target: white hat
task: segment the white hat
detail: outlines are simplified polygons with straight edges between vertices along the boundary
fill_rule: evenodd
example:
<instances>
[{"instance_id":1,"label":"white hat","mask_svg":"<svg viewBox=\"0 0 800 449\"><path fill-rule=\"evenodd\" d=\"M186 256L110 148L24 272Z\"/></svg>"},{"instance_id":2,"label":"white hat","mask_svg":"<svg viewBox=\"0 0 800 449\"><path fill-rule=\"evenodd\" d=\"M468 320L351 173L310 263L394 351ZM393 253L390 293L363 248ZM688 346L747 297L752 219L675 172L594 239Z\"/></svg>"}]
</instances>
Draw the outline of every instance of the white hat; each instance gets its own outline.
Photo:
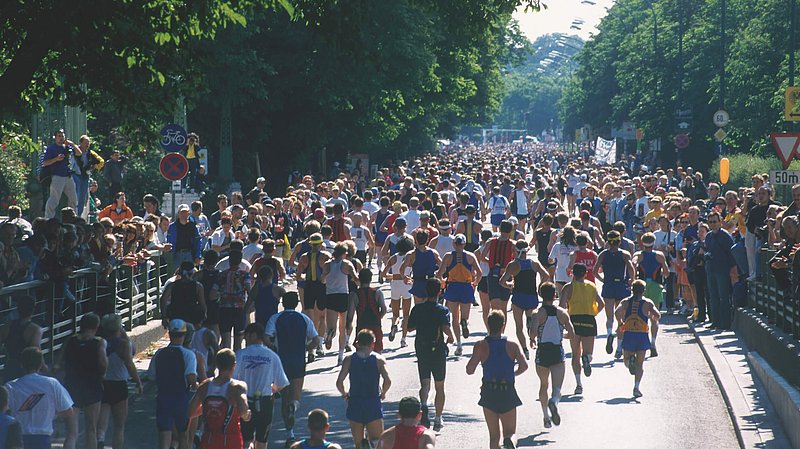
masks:
<instances>
[{"instance_id":1,"label":"white hat","mask_svg":"<svg viewBox=\"0 0 800 449\"><path fill-rule=\"evenodd\" d=\"M189 211L191 210L189 206L189 205L185 204L180 204L177 209L177 212L181 212L185 210L185 211Z\"/></svg>"}]
</instances>

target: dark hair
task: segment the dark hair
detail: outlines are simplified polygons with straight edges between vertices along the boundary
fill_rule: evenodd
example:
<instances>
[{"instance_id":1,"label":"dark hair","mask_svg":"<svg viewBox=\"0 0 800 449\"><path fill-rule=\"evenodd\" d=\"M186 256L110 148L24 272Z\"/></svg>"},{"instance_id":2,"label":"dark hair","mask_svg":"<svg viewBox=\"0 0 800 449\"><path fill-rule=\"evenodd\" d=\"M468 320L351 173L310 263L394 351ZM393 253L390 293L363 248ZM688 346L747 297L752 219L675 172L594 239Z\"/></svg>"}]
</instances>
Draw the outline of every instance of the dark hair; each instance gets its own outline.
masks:
<instances>
[{"instance_id":1,"label":"dark hair","mask_svg":"<svg viewBox=\"0 0 800 449\"><path fill-rule=\"evenodd\" d=\"M23 350L20 357L22 368L27 372L33 372L37 371L41 368L43 361L43 356L41 350L37 347L31 346L24 349Z\"/></svg>"},{"instance_id":2,"label":"dark hair","mask_svg":"<svg viewBox=\"0 0 800 449\"><path fill-rule=\"evenodd\" d=\"M219 350L216 354L215 359L218 370L223 371L233 368L236 362L236 358L235 354L230 348L224 348Z\"/></svg>"},{"instance_id":3,"label":"dark hair","mask_svg":"<svg viewBox=\"0 0 800 449\"><path fill-rule=\"evenodd\" d=\"M360 283L364 284L369 285L371 281L373 275L372 271L368 268L362 268L359 273L358 276Z\"/></svg>"},{"instance_id":4,"label":"dark hair","mask_svg":"<svg viewBox=\"0 0 800 449\"><path fill-rule=\"evenodd\" d=\"M151 194L146 194L143 198L143 203L147 203L155 205L157 207L159 206L159 202L155 196Z\"/></svg>"},{"instance_id":5,"label":"dark hair","mask_svg":"<svg viewBox=\"0 0 800 449\"><path fill-rule=\"evenodd\" d=\"M578 278L582 278L586 275L587 271L587 268L585 264L581 263L575 263L573 266L572 271L574 276Z\"/></svg>"},{"instance_id":6,"label":"dark hair","mask_svg":"<svg viewBox=\"0 0 800 449\"><path fill-rule=\"evenodd\" d=\"M395 247L399 255L400 254L404 254L414 249L414 243L409 237L405 236L399 239Z\"/></svg>"},{"instance_id":7,"label":"dark hair","mask_svg":"<svg viewBox=\"0 0 800 449\"><path fill-rule=\"evenodd\" d=\"M502 332L502 329L505 322L505 314L500 310L493 310L489 315L487 319L487 324L488 330L490 334L497 334Z\"/></svg>"},{"instance_id":8,"label":"dark hair","mask_svg":"<svg viewBox=\"0 0 800 449\"><path fill-rule=\"evenodd\" d=\"M230 251L229 256L229 266L238 268L238 267L242 260L242 252L240 251Z\"/></svg>"},{"instance_id":9,"label":"dark hair","mask_svg":"<svg viewBox=\"0 0 800 449\"><path fill-rule=\"evenodd\" d=\"M554 301L556 292L556 287L553 283L548 281L540 284L539 289L539 295L543 301Z\"/></svg>"},{"instance_id":10,"label":"dark hair","mask_svg":"<svg viewBox=\"0 0 800 449\"><path fill-rule=\"evenodd\" d=\"M632 282L632 293L635 295L642 295L645 291L646 287L646 283L642 280L638 279Z\"/></svg>"},{"instance_id":11,"label":"dark hair","mask_svg":"<svg viewBox=\"0 0 800 449\"><path fill-rule=\"evenodd\" d=\"M82 331L85 330L98 329L100 324L100 318L96 313L90 312L82 316L80 323L80 328Z\"/></svg>"},{"instance_id":12,"label":"dark hair","mask_svg":"<svg viewBox=\"0 0 800 449\"><path fill-rule=\"evenodd\" d=\"M501 233L509 233L513 231L513 226L511 222L507 220L503 220L500 225L499 229Z\"/></svg>"},{"instance_id":13,"label":"dark hair","mask_svg":"<svg viewBox=\"0 0 800 449\"><path fill-rule=\"evenodd\" d=\"M206 266L210 266L214 267L219 260L219 255L214 249L209 249L203 252L203 261Z\"/></svg>"},{"instance_id":14,"label":"dark hair","mask_svg":"<svg viewBox=\"0 0 800 449\"><path fill-rule=\"evenodd\" d=\"M367 329L363 329L358 332L355 341L356 346L363 347L368 346L375 342L375 335L371 330Z\"/></svg>"},{"instance_id":15,"label":"dark hair","mask_svg":"<svg viewBox=\"0 0 800 449\"><path fill-rule=\"evenodd\" d=\"M424 230L418 230L415 234L415 240L417 244L422 245L427 243L429 238L429 234L428 231Z\"/></svg>"},{"instance_id":16,"label":"dark hair","mask_svg":"<svg viewBox=\"0 0 800 449\"><path fill-rule=\"evenodd\" d=\"M321 409L315 409L310 411L307 418L308 428L312 431L323 431L328 425L328 421L329 417L327 412Z\"/></svg>"},{"instance_id":17,"label":"dark hair","mask_svg":"<svg viewBox=\"0 0 800 449\"><path fill-rule=\"evenodd\" d=\"M259 323L254 322L249 324L245 329L244 334L248 335L252 333L256 333L259 339L263 339L265 333L265 329L263 325Z\"/></svg>"},{"instance_id":18,"label":"dark hair","mask_svg":"<svg viewBox=\"0 0 800 449\"><path fill-rule=\"evenodd\" d=\"M575 237L575 243L579 246L583 246L587 245L589 240L586 234L582 232Z\"/></svg>"},{"instance_id":19,"label":"dark hair","mask_svg":"<svg viewBox=\"0 0 800 449\"><path fill-rule=\"evenodd\" d=\"M244 243L239 239L232 239L230 243L229 247L231 251L240 251L244 248Z\"/></svg>"},{"instance_id":20,"label":"dark hair","mask_svg":"<svg viewBox=\"0 0 800 449\"><path fill-rule=\"evenodd\" d=\"M296 308L299 301L299 294L295 291L286 292L283 296L283 301L282 299L283 305L285 310L291 310Z\"/></svg>"},{"instance_id":21,"label":"dark hair","mask_svg":"<svg viewBox=\"0 0 800 449\"><path fill-rule=\"evenodd\" d=\"M412 396L408 396L400 399L398 411L401 419L405 419L416 418L419 414L421 410L420 402L418 398Z\"/></svg>"}]
</instances>

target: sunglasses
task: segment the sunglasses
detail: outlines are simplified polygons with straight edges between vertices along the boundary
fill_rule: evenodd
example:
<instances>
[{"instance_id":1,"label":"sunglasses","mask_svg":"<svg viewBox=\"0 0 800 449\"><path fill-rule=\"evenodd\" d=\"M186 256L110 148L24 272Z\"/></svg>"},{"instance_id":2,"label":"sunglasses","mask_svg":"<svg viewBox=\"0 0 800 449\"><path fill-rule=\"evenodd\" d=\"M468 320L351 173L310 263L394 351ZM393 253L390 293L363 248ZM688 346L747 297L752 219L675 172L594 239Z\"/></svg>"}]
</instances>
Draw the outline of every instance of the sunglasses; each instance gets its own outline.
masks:
<instances>
[{"instance_id":1,"label":"sunglasses","mask_svg":"<svg viewBox=\"0 0 800 449\"><path fill-rule=\"evenodd\" d=\"M691 223L688 221L681 221L680 224L687 224L687 225Z\"/></svg>"}]
</instances>

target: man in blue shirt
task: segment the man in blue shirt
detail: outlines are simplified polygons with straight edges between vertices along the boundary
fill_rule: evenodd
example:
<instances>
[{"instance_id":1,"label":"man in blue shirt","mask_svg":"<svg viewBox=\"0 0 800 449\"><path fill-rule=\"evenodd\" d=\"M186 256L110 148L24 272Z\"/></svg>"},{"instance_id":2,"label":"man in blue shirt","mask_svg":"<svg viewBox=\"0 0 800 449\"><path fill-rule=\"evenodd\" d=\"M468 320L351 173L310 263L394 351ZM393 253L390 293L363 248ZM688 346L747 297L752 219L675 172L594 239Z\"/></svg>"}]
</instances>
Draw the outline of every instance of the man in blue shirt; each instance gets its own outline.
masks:
<instances>
[{"instance_id":1,"label":"man in blue shirt","mask_svg":"<svg viewBox=\"0 0 800 449\"><path fill-rule=\"evenodd\" d=\"M54 136L54 143L50 144L45 151L42 166L42 170L50 174L51 178L49 196L45 209L45 218L48 219L55 217L56 209L60 201L62 194L66 194L68 201L68 206L77 212L77 196L76 187L69 166L70 154L80 157L82 153L80 148L72 142L66 138L63 130L57 130Z\"/></svg>"},{"instance_id":2,"label":"man in blue shirt","mask_svg":"<svg viewBox=\"0 0 800 449\"><path fill-rule=\"evenodd\" d=\"M707 223L711 231L706 236L704 243L706 276L712 317L712 328L729 329L731 325L731 296L732 284L739 280L735 260L732 254L733 239L729 233L721 228L721 217L718 212L713 211L708 214Z\"/></svg>"}]
</instances>

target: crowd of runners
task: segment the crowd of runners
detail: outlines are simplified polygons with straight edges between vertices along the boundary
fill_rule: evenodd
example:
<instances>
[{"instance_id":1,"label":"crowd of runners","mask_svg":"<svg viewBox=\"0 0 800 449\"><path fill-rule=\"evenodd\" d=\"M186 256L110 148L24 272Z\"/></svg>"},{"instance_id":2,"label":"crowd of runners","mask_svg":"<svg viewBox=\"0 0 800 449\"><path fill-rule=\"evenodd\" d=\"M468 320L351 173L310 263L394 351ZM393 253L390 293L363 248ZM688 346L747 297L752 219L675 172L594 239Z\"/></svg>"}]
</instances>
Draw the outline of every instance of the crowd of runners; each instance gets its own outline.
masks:
<instances>
[{"instance_id":1,"label":"crowd of runners","mask_svg":"<svg viewBox=\"0 0 800 449\"><path fill-rule=\"evenodd\" d=\"M657 342L661 314L681 315L711 328L730 329L733 306L746 279L758 276L758 247L799 238L797 215L800 186L793 188L793 204L781 208L764 176L754 176L752 189L725 192L690 167L653 171L630 162L598 167L588 152L569 153L541 144L512 145L502 144L454 148L378 171L373 180L361 173L341 173L329 182L296 175L281 199L269 196L262 178L248 194L218 195L218 210L207 218L200 203L180 206L174 221L164 220L153 197L145 197L145 215L106 224L133 232L144 222L145 244L130 249L130 257L141 257L140 250L157 249L171 253L176 271L163 292L160 307L171 343L154 354L146 377L157 385L158 449L197 447L207 449L265 448L273 426L273 410L280 412L288 448L337 448L324 438L329 425L327 412L316 408L308 414L308 430L295 429L307 366L322 357L335 357L340 369L336 387L347 401L347 415L355 448L411 449L436 447L436 434L444 428L446 366L465 367L447 355L464 356L468 375L483 367L480 399L493 448L515 448L516 408L522 404L513 384L533 364L540 382L539 397L544 428L562 424L559 409L568 354L575 379L575 395L583 394L583 380L591 375L595 339L605 337L605 351L624 362L635 398L643 397L642 379L646 357L658 357ZM48 447L55 414L70 415L66 447L76 447L78 410L84 410L86 448L123 447L128 379L142 385L131 359L131 347L115 314L84 314L80 334L70 339L55 370L65 367L64 386L38 373L43 365L35 334L42 334L30 320L34 301L24 300L5 343L19 366L6 363L6 390L0 390L0 407L6 397L25 448ZM395 426L384 430L383 400L391 386L392 365L380 355L385 346L404 347L413 339L420 384L419 396L402 398ZM47 414L31 413L31 388L46 383ZM773 262L778 269L800 262L794 253ZM115 422L113 438L104 434L110 418ZM478 341L465 355L465 339ZM480 336L469 328L486 328Z\"/></svg>"}]
</instances>

